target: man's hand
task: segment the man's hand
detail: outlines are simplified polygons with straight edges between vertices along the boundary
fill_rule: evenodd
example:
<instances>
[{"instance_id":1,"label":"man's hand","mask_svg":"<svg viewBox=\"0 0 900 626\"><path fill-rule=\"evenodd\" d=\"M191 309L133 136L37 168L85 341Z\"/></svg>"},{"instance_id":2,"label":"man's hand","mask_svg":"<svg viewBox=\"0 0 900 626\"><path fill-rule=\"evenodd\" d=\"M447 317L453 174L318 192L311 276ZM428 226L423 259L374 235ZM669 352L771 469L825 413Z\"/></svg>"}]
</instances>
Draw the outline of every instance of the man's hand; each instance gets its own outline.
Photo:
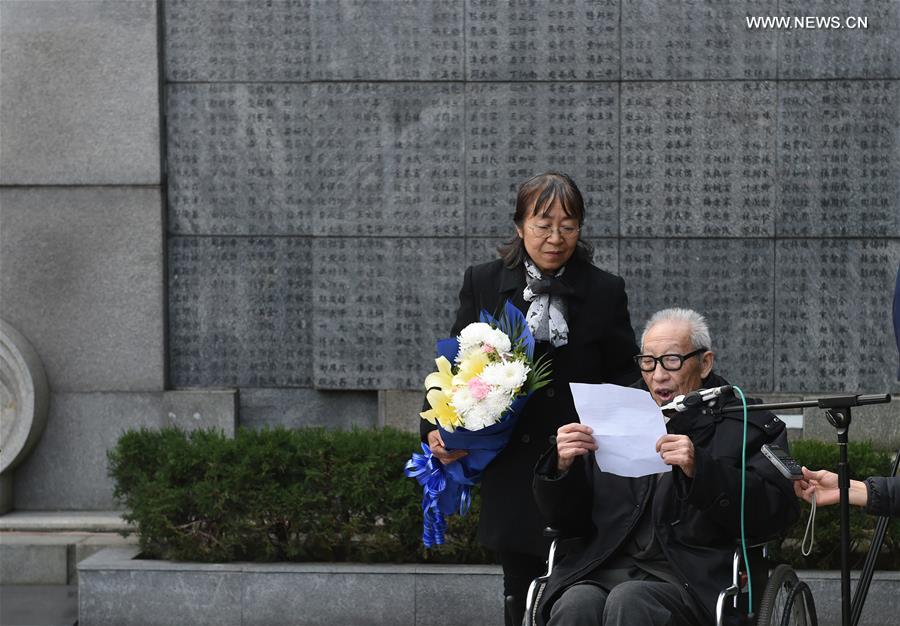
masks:
<instances>
[{"instance_id":1,"label":"man's hand","mask_svg":"<svg viewBox=\"0 0 900 626\"><path fill-rule=\"evenodd\" d=\"M659 439L656 444L656 450L660 455L665 464L679 466L685 475L691 478L694 476L694 447L692 442L688 436L684 435L666 434Z\"/></svg>"},{"instance_id":2,"label":"man's hand","mask_svg":"<svg viewBox=\"0 0 900 626\"><path fill-rule=\"evenodd\" d=\"M597 450L597 446L592 436L592 428L578 423L570 423L558 428L556 440L558 460L557 470L561 474L567 471L577 457Z\"/></svg>"},{"instance_id":3,"label":"man's hand","mask_svg":"<svg viewBox=\"0 0 900 626\"><path fill-rule=\"evenodd\" d=\"M451 452L447 451L439 431L436 429L429 432L427 436L429 447L433 455L445 465L451 463L468 454L465 450L459 450Z\"/></svg>"}]
</instances>

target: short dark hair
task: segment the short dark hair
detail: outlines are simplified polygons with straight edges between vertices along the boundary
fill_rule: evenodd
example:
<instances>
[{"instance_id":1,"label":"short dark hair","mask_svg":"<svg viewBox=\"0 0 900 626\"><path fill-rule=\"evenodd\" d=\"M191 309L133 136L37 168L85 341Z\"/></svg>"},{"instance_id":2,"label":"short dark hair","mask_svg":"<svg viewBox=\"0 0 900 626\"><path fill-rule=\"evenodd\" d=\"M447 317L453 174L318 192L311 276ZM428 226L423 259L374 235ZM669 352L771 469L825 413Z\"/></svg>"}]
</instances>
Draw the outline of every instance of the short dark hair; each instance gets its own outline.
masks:
<instances>
[{"instance_id":1,"label":"short dark hair","mask_svg":"<svg viewBox=\"0 0 900 626\"><path fill-rule=\"evenodd\" d=\"M579 227L583 225L585 214L583 197L575 182L566 174L554 171L549 171L531 177L520 184L517 195L515 212L513 218L515 225L521 228L530 210L532 215L546 214L557 200L567 216L578 221ZM498 251L506 267L513 268L523 263L527 255L523 240L515 233L511 240L499 246ZM593 257L593 245L582 239L580 231L574 255L587 262L591 262Z\"/></svg>"}]
</instances>

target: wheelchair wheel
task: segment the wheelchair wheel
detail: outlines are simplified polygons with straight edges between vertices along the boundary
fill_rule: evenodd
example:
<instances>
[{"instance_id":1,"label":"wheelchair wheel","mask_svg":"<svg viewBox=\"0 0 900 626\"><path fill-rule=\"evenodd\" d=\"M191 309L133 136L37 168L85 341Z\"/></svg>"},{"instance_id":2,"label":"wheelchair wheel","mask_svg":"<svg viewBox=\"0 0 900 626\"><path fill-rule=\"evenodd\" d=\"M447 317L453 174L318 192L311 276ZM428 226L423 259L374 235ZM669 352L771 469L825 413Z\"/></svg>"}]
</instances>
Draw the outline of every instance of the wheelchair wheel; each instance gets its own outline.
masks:
<instances>
[{"instance_id":1,"label":"wheelchair wheel","mask_svg":"<svg viewBox=\"0 0 900 626\"><path fill-rule=\"evenodd\" d=\"M773 569L760 602L756 626L817 626L817 618L811 592L806 584L799 581L793 569L784 563Z\"/></svg>"}]
</instances>

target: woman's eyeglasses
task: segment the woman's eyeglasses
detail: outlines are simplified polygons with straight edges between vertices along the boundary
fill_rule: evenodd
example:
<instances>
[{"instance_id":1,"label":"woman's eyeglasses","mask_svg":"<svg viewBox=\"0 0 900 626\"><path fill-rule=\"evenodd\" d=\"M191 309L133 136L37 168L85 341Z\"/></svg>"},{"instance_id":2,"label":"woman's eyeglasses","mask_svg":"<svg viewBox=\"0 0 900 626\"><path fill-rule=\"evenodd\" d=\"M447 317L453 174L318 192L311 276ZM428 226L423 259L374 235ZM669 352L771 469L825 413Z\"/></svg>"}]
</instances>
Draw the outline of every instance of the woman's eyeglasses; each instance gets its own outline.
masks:
<instances>
[{"instance_id":1,"label":"woman's eyeglasses","mask_svg":"<svg viewBox=\"0 0 900 626\"><path fill-rule=\"evenodd\" d=\"M580 229L579 227L569 226L562 226L558 228L544 225L528 225L536 237L544 239L550 238L555 230L565 239L577 236Z\"/></svg>"}]
</instances>

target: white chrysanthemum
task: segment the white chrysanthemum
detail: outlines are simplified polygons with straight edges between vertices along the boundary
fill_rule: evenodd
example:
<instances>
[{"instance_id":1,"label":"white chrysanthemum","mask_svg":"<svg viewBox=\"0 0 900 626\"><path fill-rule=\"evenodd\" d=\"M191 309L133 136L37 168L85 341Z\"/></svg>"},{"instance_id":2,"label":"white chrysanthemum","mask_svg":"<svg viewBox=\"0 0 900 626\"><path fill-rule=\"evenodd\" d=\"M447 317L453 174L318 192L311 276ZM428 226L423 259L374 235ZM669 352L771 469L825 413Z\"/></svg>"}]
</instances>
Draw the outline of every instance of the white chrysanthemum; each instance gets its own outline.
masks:
<instances>
[{"instance_id":1,"label":"white chrysanthemum","mask_svg":"<svg viewBox=\"0 0 900 626\"><path fill-rule=\"evenodd\" d=\"M479 430L492 425L498 422L504 413L509 407L513 399L513 395L501 389L494 389L482 400L478 402L468 410L463 418L465 428L469 430Z\"/></svg>"},{"instance_id":2,"label":"white chrysanthemum","mask_svg":"<svg viewBox=\"0 0 900 626\"><path fill-rule=\"evenodd\" d=\"M475 322L468 325L462 330L459 336L459 349L460 353L466 352L483 344L487 343L492 334L493 328L488 324L479 322Z\"/></svg>"},{"instance_id":3,"label":"white chrysanthemum","mask_svg":"<svg viewBox=\"0 0 900 626\"><path fill-rule=\"evenodd\" d=\"M459 335L459 348L456 360L457 364L467 357L472 351L483 351L485 346L489 346L499 353L508 353L511 349L511 342L508 336L500 330L496 329L485 323L477 322L466 326Z\"/></svg>"},{"instance_id":4,"label":"white chrysanthemum","mask_svg":"<svg viewBox=\"0 0 900 626\"><path fill-rule=\"evenodd\" d=\"M494 387L498 387L504 390L508 394L518 391L525 383L529 369L527 365L521 361L509 361L507 362L493 363L486 366L481 374L481 378L487 383Z\"/></svg>"},{"instance_id":5,"label":"white chrysanthemum","mask_svg":"<svg viewBox=\"0 0 900 626\"><path fill-rule=\"evenodd\" d=\"M499 416L494 414L488 404L487 399L468 409L463 419L465 429L473 431L480 430L495 423Z\"/></svg>"},{"instance_id":6,"label":"white chrysanthemum","mask_svg":"<svg viewBox=\"0 0 900 626\"><path fill-rule=\"evenodd\" d=\"M491 328L491 331L486 342L498 352L503 353L509 352L511 348L511 343L509 337L499 329Z\"/></svg>"},{"instance_id":7,"label":"white chrysanthemum","mask_svg":"<svg viewBox=\"0 0 900 626\"><path fill-rule=\"evenodd\" d=\"M472 394L467 385L461 385L454 389L451 396L451 404L455 409L459 415L463 415L469 411L477 402L476 398Z\"/></svg>"}]
</instances>

